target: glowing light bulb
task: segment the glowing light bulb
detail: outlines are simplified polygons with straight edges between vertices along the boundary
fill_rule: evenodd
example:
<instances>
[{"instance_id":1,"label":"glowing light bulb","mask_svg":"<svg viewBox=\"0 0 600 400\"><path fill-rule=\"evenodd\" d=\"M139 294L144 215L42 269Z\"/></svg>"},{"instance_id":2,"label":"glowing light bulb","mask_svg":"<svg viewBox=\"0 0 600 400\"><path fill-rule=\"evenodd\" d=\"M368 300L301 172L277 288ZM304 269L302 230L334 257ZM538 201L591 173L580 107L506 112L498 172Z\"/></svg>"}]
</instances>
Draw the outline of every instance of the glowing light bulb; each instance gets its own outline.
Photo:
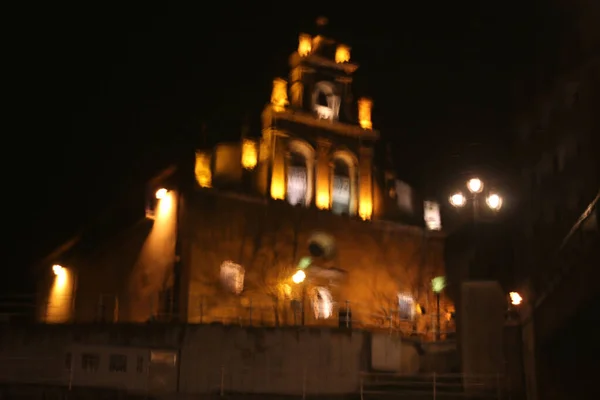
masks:
<instances>
[{"instance_id":1,"label":"glowing light bulb","mask_svg":"<svg viewBox=\"0 0 600 400\"><path fill-rule=\"evenodd\" d=\"M297 284L301 283L305 280L306 276L305 272L301 270L298 270L292 277L292 281Z\"/></svg>"},{"instance_id":2,"label":"glowing light bulb","mask_svg":"<svg viewBox=\"0 0 600 400\"><path fill-rule=\"evenodd\" d=\"M473 193L480 193L483 189L483 183L480 179L476 178L472 178L474 179L470 179L467 183L467 186L470 192Z\"/></svg>"},{"instance_id":3,"label":"glowing light bulb","mask_svg":"<svg viewBox=\"0 0 600 400\"><path fill-rule=\"evenodd\" d=\"M466 200L465 196L461 193L455 193L449 198L451 205L452 205L456 207L461 207L465 205L466 201Z\"/></svg>"},{"instance_id":4,"label":"glowing light bulb","mask_svg":"<svg viewBox=\"0 0 600 400\"><path fill-rule=\"evenodd\" d=\"M486 198L486 202L489 208L493 210L499 210L502 206L502 199L499 195L495 194L492 194Z\"/></svg>"},{"instance_id":5,"label":"glowing light bulb","mask_svg":"<svg viewBox=\"0 0 600 400\"><path fill-rule=\"evenodd\" d=\"M158 200L165 198L167 194L167 190L164 188L160 188L162 189L157 190L156 195L156 199L160 199Z\"/></svg>"}]
</instances>

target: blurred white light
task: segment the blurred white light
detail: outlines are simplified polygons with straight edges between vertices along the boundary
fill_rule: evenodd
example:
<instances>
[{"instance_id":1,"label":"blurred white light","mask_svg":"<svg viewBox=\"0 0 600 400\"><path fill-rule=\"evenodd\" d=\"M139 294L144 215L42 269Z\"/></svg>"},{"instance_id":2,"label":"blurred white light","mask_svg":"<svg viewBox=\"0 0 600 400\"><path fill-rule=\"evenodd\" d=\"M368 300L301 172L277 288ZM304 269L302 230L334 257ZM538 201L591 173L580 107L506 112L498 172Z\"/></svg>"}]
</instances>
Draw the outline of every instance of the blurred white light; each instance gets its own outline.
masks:
<instances>
[{"instance_id":1,"label":"blurred white light","mask_svg":"<svg viewBox=\"0 0 600 400\"><path fill-rule=\"evenodd\" d=\"M156 190L156 197L158 200L163 199L164 199L167 194L167 189L163 188Z\"/></svg>"},{"instance_id":2,"label":"blurred white light","mask_svg":"<svg viewBox=\"0 0 600 400\"><path fill-rule=\"evenodd\" d=\"M465 205L466 201L466 200L465 196L461 193L454 193L450 198L450 204L456 207L461 207Z\"/></svg>"},{"instance_id":3,"label":"blurred white light","mask_svg":"<svg viewBox=\"0 0 600 400\"><path fill-rule=\"evenodd\" d=\"M305 280L306 276L305 272L302 270L298 270L292 277L292 281L297 284L301 283Z\"/></svg>"},{"instance_id":4,"label":"blurred white light","mask_svg":"<svg viewBox=\"0 0 600 400\"><path fill-rule=\"evenodd\" d=\"M226 261L221 264L220 271L221 282L226 290L231 292L235 294L239 294L243 291L244 285L245 270L242 266L231 261Z\"/></svg>"},{"instance_id":5,"label":"blurred white light","mask_svg":"<svg viewBox=\"0 0 600 400\"><path fill-rule=\"evenodd\" d=\"M491 194L486 198L486 202L489 208L493 210L499 210L502 206L502 199L499 195L495 194Z\"/></svg>"},{"instance_id":6,"label":"blurred white light","mask_svg":"<svg viewBox=\"0 0 600 400\"><path fill-rule=\"evenodd\" d=\"M523 299L522 298L520 294L516 292L510 292L509 295L511 302L512 305L519 305L521 304Z\"/></svg>"},{"instance_id":7,"label":"blurred white light","mask_svg":"<svg viewBox=\"0 0 600 400\"><path fill-rule=\"evenodd\" d=\"M332 296L330 292L327 288L323 287L318 287L314 289L313 302L314 311L316 319L326 319L332 316L333 310L333 300Z\"/></svg>"},{"instance_id":8,"label":"blurred white light","mask_svg":"<svg viewBox=\"0 0 600 400\"><path fill-rule=\"evenodd\" d=\"M483 189L483 183L480 179L476 178L472 178L474 179L470 179L467 183L467 186L470 192L473 193L480 193Z\"/></svg>"}]
</instances>

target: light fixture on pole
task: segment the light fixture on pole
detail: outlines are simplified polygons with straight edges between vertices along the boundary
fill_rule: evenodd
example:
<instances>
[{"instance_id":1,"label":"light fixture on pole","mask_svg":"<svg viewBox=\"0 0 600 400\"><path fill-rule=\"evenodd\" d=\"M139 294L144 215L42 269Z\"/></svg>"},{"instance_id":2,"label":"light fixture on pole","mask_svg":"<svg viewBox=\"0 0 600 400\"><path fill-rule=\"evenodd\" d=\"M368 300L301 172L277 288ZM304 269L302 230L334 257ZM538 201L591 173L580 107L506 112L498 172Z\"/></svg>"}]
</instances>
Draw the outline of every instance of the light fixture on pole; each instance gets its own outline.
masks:
<instances>
[{"instance_id":1,"label":"light fixture on pole","mask_svg":"<svg viewBox=\"0 0 600 400\"><path fill-rule=\"evenodd\" d=\"M306 277L306 273L300 269L292 276L292 280L295 284L302 285L301 289L302 293L301 300L301 323L304 327L305 323L305 317L306 295L306 285L305 281Z\"/></svg>"},{"instance_id":2,"label":"light fixture on pole","mask_svg":"<svg viewBox=\"0 0 600 400\"><path fill-rule=\"evenodd\" d=\"M498 194L492 193L486 199L486 203L491 210L498 211L502 206L502 199Z\"/></svg>"},{"instance_id":3,"label":"light fixture on pole","mask_svg":"<svg viewBox=\"0 0 600 400\"><path fill-rule=\"evenodd\" d=\"M436 340L440 341L441 322L441 318L440 299L441 293L446 286L446 280L444 276L439 276L432 279L431 283L432 287L432 291L433 291L436 297L437 309L437 327L435 335L436 336Z\"/></svg>"},{"instance_id":4,"label":"light fixture on pole","mask_svg":"<svg viewBox=\"0 0 600 400\"><path fill-rule=\"evenodd\" d=\"M480 193L483 191L484 185L482 181L480 179L476 178L471 178L467 183L467 187L471 193Z\"/></svg>"},{"instance_id":5,"label":"light fixture on pole","mask_svg":"<svg viewBox=\"0 0 600 400\"><path fill-rule=\"evenodd\" d=\"M483 192L485 186L483 181L478 178L473 178L466 182L466 187L472 195L470 200L472 200L474 218L477 219L479 206L479 194ZM495 193L490 193L485 197L485 202L488 208L493 211L498 211L502 208L503 200L499 194ZM466 205L469 199L461 192L457 192L449 197L450 204L456 208L461 208Z\"/></svg>"},{"instance_id":6,"label":"light fixture on pole","mask_svg":"<svg viewBox=\"0 0 600 400\"><path fill-rule=\"evenodd\" d=\"M452 195L449 200L450 200L451 205L455 207L463 207L466 203L466 199L464 195L459 192Z\"/></svg>"}]
</instances>

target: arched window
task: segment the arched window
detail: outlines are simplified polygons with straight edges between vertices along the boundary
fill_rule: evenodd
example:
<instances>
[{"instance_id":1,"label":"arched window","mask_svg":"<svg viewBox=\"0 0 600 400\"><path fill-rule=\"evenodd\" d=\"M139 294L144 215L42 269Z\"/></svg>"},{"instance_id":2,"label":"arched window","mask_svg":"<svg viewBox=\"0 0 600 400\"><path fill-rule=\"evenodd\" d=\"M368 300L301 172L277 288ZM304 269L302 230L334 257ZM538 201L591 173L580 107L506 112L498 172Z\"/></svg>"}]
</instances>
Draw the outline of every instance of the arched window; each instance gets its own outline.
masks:
<instances>
[{"instance_id":1,"label":"arched window","mask_svg":"<svg viewBox=\"0 0 600 400\"><path fill-rule=\"evenodd\" d=\"M317 105L327 107L329 107L327 96L326 94L319 90L317 100Z\"/></svg>"},{"instance_id":2,"label":"arched window","mask_svg":"<svg viewBox=\"0 0 600 400\"><path fill-rule=\"evenodd\" d=\"M332 200L332 212L336 214L350 214L351 196L351 182L350 169L347 163L343 160L339 158L335 158L333 165L333 177Z\"/></svg>"},{"instance_id":3,"label":"arched window","mask_svg":"<svg viewBox=\"0 0 600 400\"><path fill-rule=\"evenodd\" d=\"M298 139L292 139L289 143L288 149L289 151L286 163L287 184L286 191L286 197L289 203L293 205L300 205L309 206L311 201L313 191L314 171L314 157L315 159L314 149L307 143Z\"/></svg>"},{"instance_id":4,"label":"arched window","mask_svg":"<svg viewBox=\"0 0 600 400\"><path fill-rule=\"evenodd\" d=\"M313 94L313 108L319 119L335 120L338 118L340 103L340 97L335 92L335 86L330 82L323 81L316 84Z\"/></svg>"},{"instance_id":5,"label":"arched window","mask_svg":"<svg viewBox=\"0 0 600 400\"><path fill-rule=\"evenodd\" d=\"M287 198L289 203L293 205L301 204L306 199L308 186L308 177L306 159L302 154L293 151L290 155L288 167L287 186Z\"/></svg>"}]
</instances>

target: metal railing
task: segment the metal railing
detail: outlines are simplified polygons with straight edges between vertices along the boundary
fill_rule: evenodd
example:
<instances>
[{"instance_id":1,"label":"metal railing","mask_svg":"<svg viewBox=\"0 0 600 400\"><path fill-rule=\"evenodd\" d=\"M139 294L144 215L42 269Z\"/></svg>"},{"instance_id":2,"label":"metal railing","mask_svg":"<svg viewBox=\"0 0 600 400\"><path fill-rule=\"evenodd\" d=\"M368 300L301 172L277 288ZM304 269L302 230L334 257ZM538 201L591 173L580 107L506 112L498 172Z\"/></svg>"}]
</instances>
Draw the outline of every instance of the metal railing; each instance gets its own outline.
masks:
<instances>
[{"instance_id":1,"label":"metal railing","mask_svg":"<svg viewBox=\"0 0 600 400\"><path fill-rule=\"evenodd\" d=\"M418 314L411 316L404 316L398 308L376 308L371 305L350 301L334 302L330 311L323 315L311 307L306 306L304 322L302 316L302 304L295 303L288 301L282 304L272 305L248 303L246 306L214 304L210 306L202 297L190 303L189 322L194 323L216 323L245 326L300 326L304 324L308 326L325 326L345 328L372 329L432 340L437 332L437 313ZM441 318L441 328L440 333L443 338L455 333L455 321L444 311ZM198 305L194 311L194 303Z\"/></svg>"},{"instance_id":2,"label":"metal railing","mask_svg":"<svg viewBox=\"0 0 600 400\"><path fill-rule=\"evenodd\" d=\"M464 398L499 400L504 399L507 392L505 378L500 374L440 374L436 373L415 375L375 372L361 372L360 377L360 399L365 400L387 397L412 396L411 398L455 399Z\"/></svg>"},{"instance_id":3,"label":"metal railing","mask_svg":"<svg viewBox=\"0 0 600 400\"><path fill-rule=\"evenodd\" d=\"M188 322L205 324L218 323L229 325L274 327L297 326L301 325L376 330L414 337L424 340L433 340L439 331L441 338L446 338L455 332L455 323L448 312L442 311L441 320L441 330L437 326L437 309L430 313L406 315L405 311L394 307L384 307L347 300L339 302L333 302L330 310L318 312L309 301L305 301L304 314L302 308L302 302L289 299L276 303L253 303L250 299L245 305L222 302L215 302L210 298L198 296L190 298L188 314ZM53 297L38 309L42 322L53 323L68 323L77 322L75 305L72 305L71 296ZM94 314L84 320L97 322L112 323L120 321L117 298L109 303L101 296ZM171 322L174 318L172 312L159 308L155 300L149 300L147 322ZM35 304L28 304L28 310L35 311Z\"/></svg>"}]
</instances>

